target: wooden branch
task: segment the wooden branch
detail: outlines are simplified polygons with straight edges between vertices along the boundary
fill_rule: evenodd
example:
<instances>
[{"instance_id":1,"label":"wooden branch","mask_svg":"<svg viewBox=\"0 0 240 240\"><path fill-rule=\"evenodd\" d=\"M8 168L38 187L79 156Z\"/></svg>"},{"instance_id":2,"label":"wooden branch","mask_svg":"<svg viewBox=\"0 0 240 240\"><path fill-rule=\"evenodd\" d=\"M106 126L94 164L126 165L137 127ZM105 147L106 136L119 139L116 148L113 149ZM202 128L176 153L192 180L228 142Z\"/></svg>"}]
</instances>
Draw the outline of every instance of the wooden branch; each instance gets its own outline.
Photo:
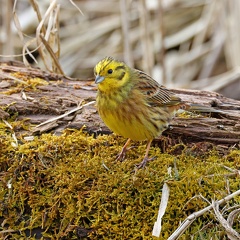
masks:
<instances>
[{"instance_id":1,"label":"wooden branch","mask_svg":"<svg viewBox=\"0 0 240 240\"><path fill-rule=\"evenodd\" d=\"M47 131L54 130L54 132L59 132L66 128L74 128L79 129L85 126L85 130L91 133L100 134L107 134L111 133L100 118L94 105L90 105L78 110L77 108L81 102L86 103L95 100L96 94L96 88L93 79L86 80L72 79L58 74L54 74L34 68L26 68L11 61L11 66L5 63L0 65L0 110L0 118L6 118L17 113L19 120L24 119L29 119L29 123L38 125L47 120L58 117L58 119L34 129L32 129L34 134L40 134ZM223 113L215 113L186 117L175 117L170 126L163 134L169 138L169 142L173 144L180 141L187 143L209 142L229 148L231 146L239 147L240 137L240 101L227 98L214 92L172 89L172 91L179 95L184 102L191 103L195 103L220 109ZM40 84L34 88L29 85L29 88L11 78L5 77L13 75L22 81L26 81L33 78L40 78L46 80L47 85ZM58 116L72 110L72 113L59 118ZM160 141L159 137L156 141Z\"/></svg>"}]
</instances>

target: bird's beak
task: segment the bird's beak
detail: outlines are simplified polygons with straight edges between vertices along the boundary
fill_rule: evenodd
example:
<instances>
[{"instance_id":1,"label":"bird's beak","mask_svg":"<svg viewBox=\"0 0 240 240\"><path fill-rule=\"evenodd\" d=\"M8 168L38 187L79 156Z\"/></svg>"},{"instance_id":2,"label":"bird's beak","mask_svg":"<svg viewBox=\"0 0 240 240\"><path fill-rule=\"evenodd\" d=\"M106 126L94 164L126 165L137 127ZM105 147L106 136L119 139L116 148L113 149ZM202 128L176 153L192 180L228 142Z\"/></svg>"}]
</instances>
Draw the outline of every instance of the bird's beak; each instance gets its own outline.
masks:
<instances>
[{"instance_id":1,"label":"bird's beak","mask_svg":"<svg viewBox=\"0 0 240 240\"><path fill-rule=\"evenodd\" d=\"M105 77L98 75L95 77L95 83L97 84L102 82L105 78Z\"/></svg>"}]
</instances>

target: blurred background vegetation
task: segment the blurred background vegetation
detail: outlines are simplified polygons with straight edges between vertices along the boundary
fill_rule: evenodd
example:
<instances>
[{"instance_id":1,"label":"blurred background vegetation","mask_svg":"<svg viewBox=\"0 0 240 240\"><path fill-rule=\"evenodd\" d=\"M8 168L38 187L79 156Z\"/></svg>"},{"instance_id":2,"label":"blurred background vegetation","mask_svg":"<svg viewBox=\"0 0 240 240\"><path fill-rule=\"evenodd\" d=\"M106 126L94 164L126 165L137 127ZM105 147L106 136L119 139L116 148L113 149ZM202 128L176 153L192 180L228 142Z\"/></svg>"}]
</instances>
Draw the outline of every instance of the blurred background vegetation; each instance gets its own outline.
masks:
<instances>
[{"instance_id":1,"label":"blurred background vegetation","mask_svg":"<svg viewBox=\"0 0 240 240\"><path fill-rule=\"evenodd\" d=\"M240 0L234 0L102 0L77 0L73 1L59 0L14 0L0 0L0 61L18 60L23 61L26 65L37 66L41 68L81 79L92 78L94 65L105 56L112 56L148 73L165 86L175 88L188 88L215 91L232 98L240 99L240 33L239 29L240 15Z\"/></svg>"}]
</instances>

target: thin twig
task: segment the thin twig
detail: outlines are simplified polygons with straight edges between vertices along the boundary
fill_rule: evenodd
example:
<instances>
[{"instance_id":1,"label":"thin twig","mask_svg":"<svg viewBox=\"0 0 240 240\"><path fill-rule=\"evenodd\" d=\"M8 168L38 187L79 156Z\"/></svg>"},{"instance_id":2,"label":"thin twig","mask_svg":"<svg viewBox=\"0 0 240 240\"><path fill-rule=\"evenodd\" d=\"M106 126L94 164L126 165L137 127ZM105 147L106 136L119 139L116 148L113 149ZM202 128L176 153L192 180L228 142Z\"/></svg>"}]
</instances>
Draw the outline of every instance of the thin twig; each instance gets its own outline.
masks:
<instances>
[{"instance_id":1,"label":"thin twig","mask_svg":"<svg viewBox=\"0 0 240 240\"><path fill-rule=\"evenodd\" d=\"M217 219L221 225L225 230L229 239L232 240L239 240L240 238L240 234L235 231L231 226L227 220L225 220L225 219L222 215L219 210L219 203L214 201L212 203L212 207L214 211L215 215Z\"/></svg>"},{"instance_id":2,"label":"thin twig","mask_svg":"<svg viewBox=\"0 0 240 240\"><path fill-rule=\"evenodd\" d=\"M169 240L174 240L179 238L189 226L193 223L196 218L202 215L213 208L213 206L212 204L207 207L188 216L182 223L174 232L168 239ZM220 205L227 202L233 198L239 195L240 195L240 190L239 190L235 192L216 202Z\"/></svg>"},{"instance_id":3,"label":"thin twig","mask_svg":"<svg viewBox=\"0 0 240 240\"><path fill-rule=\"evenodd\" d=\"M67 116L82 109L84 107L91 105L95 103L95 101L91 101L91 102L85 104L81 106L79 106L61 115L54 118L49 119L46 121L36 126L35 128L39 128L39 127L47 124L50 123L54 122Z\"/></svg>"}]
</instances>

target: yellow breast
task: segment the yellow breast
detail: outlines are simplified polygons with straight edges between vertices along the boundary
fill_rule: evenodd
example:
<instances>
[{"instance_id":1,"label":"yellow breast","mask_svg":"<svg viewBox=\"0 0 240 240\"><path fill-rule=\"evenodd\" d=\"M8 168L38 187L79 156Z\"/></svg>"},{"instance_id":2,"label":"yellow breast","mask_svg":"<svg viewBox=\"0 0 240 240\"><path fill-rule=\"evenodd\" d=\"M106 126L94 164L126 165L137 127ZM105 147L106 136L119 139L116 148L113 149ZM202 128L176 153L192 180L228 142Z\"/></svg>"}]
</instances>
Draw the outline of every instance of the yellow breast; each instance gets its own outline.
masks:
<instances>
[{"instance_id":1,"label":"yellow breast","mask_svg":"<svg viewBox=\"0 0 240 240\"><path fill-rule=\"evenodd\" d=\"M99 112L101 117L105 123L113 132L126 138L130 138L133 140L137 140L139 141L147 139L152 139L153 135L151 131L147 128L147 123L144 124L144 119L143 115L141 118L142 120L140 121L136 118L132 116L126 118L121 115L120 117L119 112L106 112L103 114L100 110Z\"/></svg>"}]
</instances>

